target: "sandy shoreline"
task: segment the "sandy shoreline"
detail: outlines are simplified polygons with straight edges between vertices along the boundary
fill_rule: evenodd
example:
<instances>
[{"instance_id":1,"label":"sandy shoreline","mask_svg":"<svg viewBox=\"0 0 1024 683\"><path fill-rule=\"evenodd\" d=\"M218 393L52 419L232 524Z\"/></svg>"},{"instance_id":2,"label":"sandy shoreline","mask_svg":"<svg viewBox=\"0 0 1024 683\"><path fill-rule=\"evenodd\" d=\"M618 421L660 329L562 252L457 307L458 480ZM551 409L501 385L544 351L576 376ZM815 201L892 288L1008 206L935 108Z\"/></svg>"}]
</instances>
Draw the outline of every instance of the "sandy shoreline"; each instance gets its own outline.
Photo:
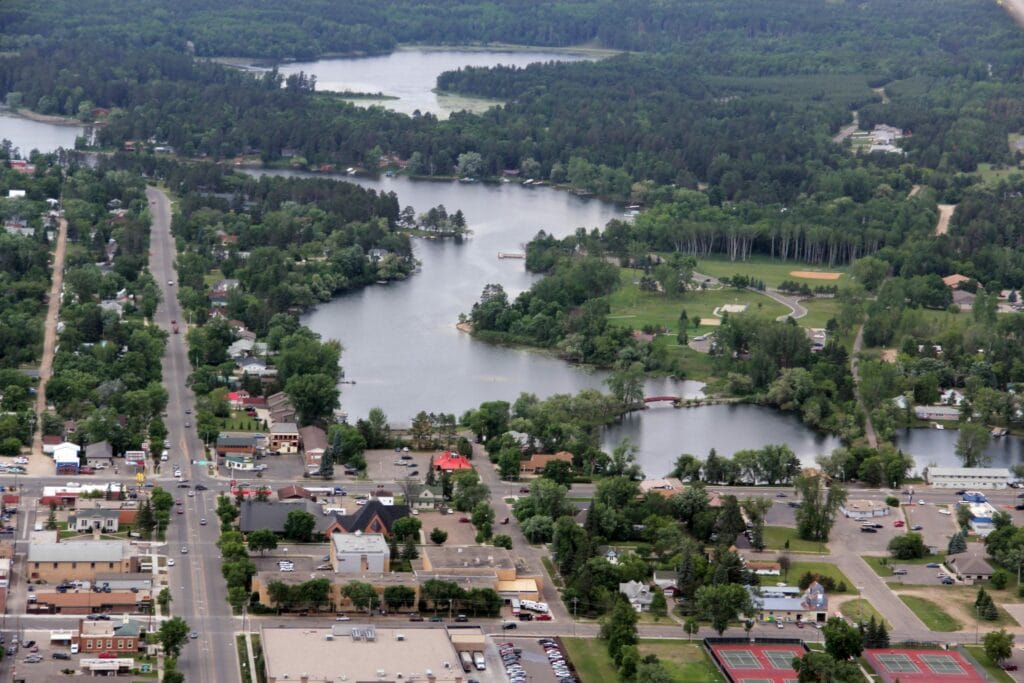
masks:
<instances>
[{"instance_id":1,"label":"sandy shoreline","mask_svg":"<svg viewBox=\"0 0 1024 683\"><path fill-rule=\"evenodd\" d=\"M25 108L14 110L7 108L3 108L3 111L24 118L43 123L59 125L83 127L85 124L75 119L67 117L41 114Z\"/></svg>"},{"instance_id":2,"label":"sandy shoreline","mask_svg":"<svg viewBox=\"0 0 1024 683\"><path fill-rule=\"evenodd\" d=\"M1024 0L997 0L998 3L1006 9L1016 23L1024 29Z\"/></svg>"}]
</instances>

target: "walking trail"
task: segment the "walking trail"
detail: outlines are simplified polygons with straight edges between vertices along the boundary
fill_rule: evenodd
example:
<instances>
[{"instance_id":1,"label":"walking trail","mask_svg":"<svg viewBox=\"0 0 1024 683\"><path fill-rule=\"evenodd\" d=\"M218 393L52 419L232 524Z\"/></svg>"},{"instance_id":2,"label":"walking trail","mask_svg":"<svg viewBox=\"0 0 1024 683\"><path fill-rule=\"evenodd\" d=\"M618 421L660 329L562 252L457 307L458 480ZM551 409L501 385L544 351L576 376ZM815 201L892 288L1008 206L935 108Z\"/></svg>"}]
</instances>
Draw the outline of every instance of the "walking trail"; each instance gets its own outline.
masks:
<instances>
[{"instance_id":1,"label":"walking trail","mask_svg":"<svg viewBox=\"0 0 1024 683\"><path fill-rule=\"evenodd\" d=\"M863 323L859 328L855 338L850 356L850 370L854 381L854 385L858 406L865 418L864 430L866 439L872 448L877 448L878 442L871 418L870 413L866 408L861 398L859 388L860 377L859 376L859 357L861 349L863 345Z\"/></svg>"},{"instance_id":2,"label":"walking trail","mask_svg":"<svg viewBox=\"0 0 1024 683\"><path fill-rule=\"evenodd\" d=\"M950 220L956 208L956 204L938 204L939 216L935 231L936 236L947 234L949 226Z\"/></svg>"},{"instance_id":3,"label":"walking trail","mask_svg":"<svg viewBox=\"0 0 1024 683\"><path fill-rule=\"evenodd\" d=\"M60 218L59 229L52 270L52 281L44 330L43 351L39 370L40 376L35 408L37 425L33 439L32 455L42 457L42 417L47 405L46 394L46 386L52 374L54 352L56 345L58 317L60 309L68 226L66 219Z\"/></svg>"}]
</instances>

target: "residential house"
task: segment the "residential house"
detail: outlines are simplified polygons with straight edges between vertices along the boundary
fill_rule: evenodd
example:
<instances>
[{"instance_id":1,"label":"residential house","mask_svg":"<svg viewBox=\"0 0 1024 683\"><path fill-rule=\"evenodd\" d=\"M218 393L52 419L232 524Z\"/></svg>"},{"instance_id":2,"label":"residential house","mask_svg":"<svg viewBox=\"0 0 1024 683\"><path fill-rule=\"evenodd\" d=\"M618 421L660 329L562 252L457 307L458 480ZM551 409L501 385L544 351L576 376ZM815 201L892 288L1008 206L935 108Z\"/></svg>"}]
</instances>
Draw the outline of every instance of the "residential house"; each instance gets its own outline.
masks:
<instances>
[{"instance_id":1,"label":"residential house","mask_svg":"<svg viewBox=\"0 0 1024 683\"><path fill-rule=\"evenodd\" d=\"M360 532L364 534L378 533L390 537L392 533L392 528L395 521L410 515L410 508L406 505L384 505L378 500L370 499L352 514L346 515L334 515L333 519L326 532L330 535L337 533L353 533Z\"/></svg>"},{"instance_id":2,"label":"residential house","mask_svg":"<svg viewBox=\"0 0 1024 683\"><path fill-rule=\"evenodd\" d=\"M786 621L823 622L827 619L828 603L824 588L814 580L801 597L799 588L786 586L761 586L758 591L748 586L754 608L753 616L759 621L772 622Z\"/></svg>"},{"instance_id":3,"label":"residential house","mask_svg":"<svg viewBox=\"0 0 1024 683\"><path fill-rule=\"evenodd\" d=\"M672 477L659 479L649 479L640 482L639 486L642 496L652 492L664 497L669 498L684 491L685 487L680 479Z\"/></svg>"},{"instance_id":4,"label":"residential house","mask_svg":"<svg viewBox=\"0 0 1024 683\"><path fill-rule=\"evenodd\" d=\"M251 457L255 454L256 446L256 440L253 435L220 433L217 438L215 448L216 452L219 457L235 456L242 456Z\"/></svg>"},{"instance_id":5,"label":"residential house","mask_svg":"<svg viewBox=\"0 0 1024 683\"><path fill-rule=\"evenodd\" d=\"M267 397L267 407L270 413L270 418L273 423L282 422L294 422L296 416L296 412L285 392L279 392Z\"/></svg>"},{"instance_id":6,"label":"residential house","mask_svg":"<svg viewBox=\"0 0 1024 683\"><path fill-rule=\"evenodd\" d=\"M984 544L978 543L970 543L966 552L946 557L945 564L956 576L960 580L971 586L975 581L984 581L990 579L993 573L993 568L984 558L985 553Z\"/></svg>"},{"instance_id":7,"label":"residential house","mask_svg":"<svg viewBox=\"0 0 1024 683\"><path fill-rule=\"evenodd\" d=\"M448 472L468 470L473 468L466 456L456 453L446 451L443 453L433 455L431 466L436 472Z\"/></svg>"},{"instance_id":8,"label":"residential house","mask_svg":"<svg viewBox=\"0 0 1024 683\"><path fill-rule=\"evenodd\" d=\"M299 433L306 469L309 471L314 471L319 469L324 453L328 447L327 436L323 429L315 426L308 426L300 429Z\"/></svg>"},{"instance_id":9,"label":"residential house","mask_svg":"<svg viewBox=\"0 0 1024 683\"><path fill-rule=\"evenodd\" d=\"M520 461L520 474L541 474L545 466L550 462L556 461L567 462L571 467L573 459L573 454L566 451L562 451L554 454L533 454L528 460Z\"/></svg>"},{"instance_id":10,"label":"residential house","mask_svg":"<svg viewBox=\"0 0 1024 683\"><path fill-rule=\"evenodd\" d=\"M80 508L68 518L68 529L81 532L94 531L100 531L106 533L117 533L119 529L122 510L114 508L103 508L98 505L94 508Z\"/></svg>"},{"instance_id":11,"label":"residential house","mask_svg":"<svg viewBox=\"0 0 1024 683\"><path fill-rule=\"evenodd\" d=\"M943 283L948 287L952 289L958 289L963 284L971 280L972 279L961 274L952 274L942 278Z\"/></svg>"},{"instance_id":12,"label":"residential house","mask_svg":"<svg viewBox=\"0 0 1024 683\"><path fill-rule=\"evenodd\" d=\"M140 637L144 628L143 624L124 615L121 620L80 620L79 625L79 636L72 641L78 644L80 652L85 653L110 652L120 653L127 652L139 652L143 650L145 644Z\"/></svg>"},{"instance_id":13,"label":"residential house","mask_svg":"<svg viewBox=\"0 0 1024 683\"><path fill-rule=\"evenodd\" d=\"M265 361L259 358L244 356L235 359L236 368L235 375L248 375L253 377L268 378L277 376L277 368L269 366Z\"/></svg>"},{"instance_id":14,"label":"residential house","mask_svg":"<svg viewBox=\"0 0 1024 683\"><path fill-rule=\"evenodd\" d=\"M672 596L676 592L679 576L678 572L663 570L655 570L653 573L653 583L664 592L666 596Z\"/></svg>"},{"instance_id":15,"label":"residential house","mask_svg":"<svg viewBox=\"0 0 1024 683\"><path fill-rule=\"evenodd\" d=\"M239 280L231 278L226 278L218 281L212 287L208 297L212 306L217 307L226 307L230 292L239 286Z\"/></svg>"},{"instance_id":16,"label":"residential house","mask_svg":"<svg viewBox=\"0 0 1024 683\"><path fill-rule=\"evenodd\" d=\"M750 571L759 576L781 576L781 563L772 561L747 561L746 568Z\"/></svg>"},{"instance_id":17,"label":"residential house","mask_svg":"<svg viewBox=\"0 0 1024 683\"><path fill-rule=\"evenodd\" d=\"M78 474L80 465L79 453L82 448L76 444L68 442L64 442L54 448L53 457L57 475L74 474Z\"/></svg>"},{"instance_id":18,"label":"residential house","mask_svg":"<svg viewBox=\"0 0 1024 683\"><path fill-rule=\"evenodd\" d=\"M271 451L284 454L297 453L299 449L299 440L300 438L298 426L293 422L275 422L270 429L270 437L269 446Z\"/></svg>"},{"instance_id":19,"label":"residential house","mask_svg":"<svg viewBox=\"0 0 1024 683\"><path fill-rule=\"evenodd\" d=\"M390 570L390 550L385 535L376 533L364 534L358 533L331 533L332 550L331 555L331 564L335 573L363 575L369 572L386 572Z\"/></svg>"},{"instance_id":20,"label":"residential house","mask_svg":"<svg viewBox=\"0 0 1024 683\"><path fill-rule=\"evenodd\" d=\"M413 509L422 510L437 509L444 501L441 486L413 485L409 491L409 498L404 502Z\"/></svg>"},{"instance_id":21,"label":"residential house","mask_svg":"<svg viewBox=\"0 0 1024 683\"><path fill-rule=\"evenodd\" d=\"M951 388L941 392L939 404L947 406L960 406L964 399L964 395L956 389Z\"/></svg>"},{"instance_id":22,"label":"residential house","mask_svg":"<svg viewBox=\"0 0 1024 683\"><path fill-rule=\"evenodd\" d=\"M632 607L638 612L645 612L649 611L654 595L649 586L637 581L632 581L619 584L619 592L626 596Z\"/></svg>"},{"instance_id":23,"label":"residential house","mask_svg":"<svg viewBox=\"0 0 1024 683\"><path fill-rule=\"evenodd\" d=\"M44 454L52 456L56 447L60 445L63 440L61 436L57 435L42 435L42 448Z\"/></svg>"},{"instance_id":24,"label":"residential house","mask_svg":"<svg viewBox=\"0 0 1024 683\"><path fill-rule=\"evenodd\" d=\"M107 467L111 466L113 457L113 450L111 444L105 440L104 441L92 443L86 446L85 452L86 460L86 464L91 467Z\"/></svg>"},{"instance_id":25,"label":"residential house","mask_svg":"<svg viewBox=\"0 0 1024 683\"><path fill-rule=\"evenodd\" d=\"M53 543L34 543L29 545L27 556L27 569L30 580L44 580L48 583L59 583L75 579L92 581L98 572L115 573L137 572L137 561L134 555L134 549L127 543L119 541L72 541Z\"/></svg>"}]
</instances>

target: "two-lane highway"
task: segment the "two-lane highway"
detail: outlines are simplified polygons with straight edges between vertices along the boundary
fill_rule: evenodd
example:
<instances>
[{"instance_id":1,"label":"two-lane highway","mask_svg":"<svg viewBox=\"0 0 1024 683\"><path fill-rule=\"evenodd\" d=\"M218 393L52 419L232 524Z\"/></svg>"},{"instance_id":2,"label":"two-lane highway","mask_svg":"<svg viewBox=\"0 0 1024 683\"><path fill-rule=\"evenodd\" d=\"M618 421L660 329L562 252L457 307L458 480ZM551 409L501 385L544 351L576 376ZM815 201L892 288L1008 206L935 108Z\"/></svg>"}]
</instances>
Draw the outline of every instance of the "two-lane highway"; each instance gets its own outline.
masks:
<instances>
[{"instance_id":1,"label":"two-lane highway","mask_svg":"<svg viewBox=\"0 0 1024 683\"><path fill-rule=\"evenodd\" d=\"M191 683L231 683L240 680L233 636L238 625L226 600L226 588L220 570L220 557L216 546L219 524L213 514L215 491L220 488L207 478L204 467L191 464L195 460L205 460L204 446L197 436L194 425L195 398L187 383L190 372L185 338L187 330L176 295L175 244L170 232L171 206L167 194L151 186L147 191L152 222L150 245L150 270L162 291L163 299L155 314L155 322L170 334L162 363L163 381L169 397L166 422L171 457L156 480L183 503L184 515L174 515L167 537L168 556L175 559L175 566L169 569L169 579L173 600L171 607L172 615L181 615L200 636L186 645L178 666ZM181 467L185 478L194 483L208 481L211 489L189 498L185 489L178 489L169 469L175 464ZM172 333L172 321L176 321L180 334ZM203 517L210 522L205 527L199 523ZM181 552L182 547L189 549L187 555Z\"/></svg>"}]
</instances>

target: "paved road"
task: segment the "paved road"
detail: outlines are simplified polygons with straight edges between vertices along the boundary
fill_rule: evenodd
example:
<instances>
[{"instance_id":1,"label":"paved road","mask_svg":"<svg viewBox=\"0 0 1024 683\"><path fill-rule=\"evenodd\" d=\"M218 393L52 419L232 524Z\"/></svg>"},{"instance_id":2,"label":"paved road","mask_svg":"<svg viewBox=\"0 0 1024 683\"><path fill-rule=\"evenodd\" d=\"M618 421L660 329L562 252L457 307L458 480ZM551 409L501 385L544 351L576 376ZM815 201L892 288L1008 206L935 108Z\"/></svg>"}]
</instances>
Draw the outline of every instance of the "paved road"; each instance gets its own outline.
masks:
<instances>
[{"instance_id":1,"label":"paved road","mask_svg":"<svg viewBox=\"0 0 1024 683\"><path fill-rule=\"evenodd\" d=\"M59 227L52 268L51 284L44 330L43 350L40 367L40 376L35 409L38 426L42 424L42 416L46 409L46 386L51 376L56 343L58 319L60 308L64 274L64 265L67 241L68 225L66 219L60 218ZM42 446L42 428L35 430L32 447L32 455L34 459L43 457Z\"/></svg>"},{"instance_id":2,"label":"paved road","mask_svg":"<svg viewBox=\"0 0 1024 683\"><path fill-rule=\"evenodd\" d=\"M176 566L169 569L169 580L173 598L171 612L184 618L200 636L184 649L179 665L189 683L232 683L240 679L233 637L240 624L232 614L226 600L226 588L220 572L219 553L215 546L219 525L215 515L215 493L207 490L190 499L182 493L175 496L186 502L184 515L175 515L167 536L169 555L176 559ZM164 384L169 396L166 423L171 445L169 466L177 463L191 482L208 481L203 468L191 465L191 460L202 459L203 445L197 437L194 426L186 428L184 423L193 421L194 396L186 384L190 372L184 334L171 333L171 321L183 322L181 309L176 298L176 286L168 283L177 281L175 268L175 245L170 233L171 208L166 194L151 186L146 190L152 219L150 269L162 291L162 301L155 314L155 322L170 333L168 344L162 362ZM157 479L160 484L176 492L169 467ZM182 546L189 547L189 555L179 553ZM200 518L211 520L207 526L200 525Z\"/></svg>"}]
</instances>

